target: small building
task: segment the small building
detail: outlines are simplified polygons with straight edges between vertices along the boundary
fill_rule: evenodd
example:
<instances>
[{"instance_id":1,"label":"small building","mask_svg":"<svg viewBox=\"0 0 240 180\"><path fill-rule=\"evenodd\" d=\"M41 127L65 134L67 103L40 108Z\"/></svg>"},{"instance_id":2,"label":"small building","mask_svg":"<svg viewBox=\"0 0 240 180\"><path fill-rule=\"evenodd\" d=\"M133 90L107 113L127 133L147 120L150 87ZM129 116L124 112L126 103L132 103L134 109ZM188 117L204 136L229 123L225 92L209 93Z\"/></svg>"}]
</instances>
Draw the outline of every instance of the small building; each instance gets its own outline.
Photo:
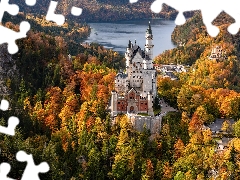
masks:
<instances>
[{"instance_id":1,"label":"small building","mask_svg":"<svg viewBox=\"0 0 240 180\"><path fill-rule=\"evenodd\" d=\"M234 119L216 119L215 122L214 122L206 127L206 126L204 127L205 129L208 128L210 129L212 133L212 137L216 139L217 147L216 146L216 151L222 151L227 148L229 143L233 138L231 138L232 128L232 126L234 123L235 122ZM228 124L227 126L229 127L224 127L228 129L224 130L223 125L226 120Z\"/></svg>"},{"instance_id":2,"label":"small building","mask_svg":"<svg viewBox=\"0 0 240 180\"><path fill-rule=\"evenodd\" d=\"M226 53L222 48L221 46L215 46L212 50L211 55L209 57L210 61L211 60L221 61L227 59L226 54Z\"/></svg>"},{"instance_id":3,"label":"small building","mask_svg":"<svg viewBox=\"0 0 240 180\"><path fill-rule=\"evenodd\" d=\"M231 128L235 121L233 120L235 119L228 119L230 120L226 119L216 119L212 124L208 125L208 129L209 127L211 131L213 136L218 136L218 134L228 134L228 132L224 132L222 129L222 128L224 121L227 121L228 120L230 124L229 125Z\"/></svg>"},{"instance_id":4,"label":"small building","mask_svg":"<svg viewBox=\"0 0 240 180\"><path fill-rule=\"evenodd\" d=\"M164 77L168 77L172 80L177 80L177 78L175 74L176 73L178 73L187 72L187 71L183 65L163 65L165 64L160 65L154 64L154 68L156 69L158 73L162 75Z\"/></svg>"},{"instance_id":5,"label":"small building","mask_svg":"<svg viewBox=\"0 0 240 180\"><path fill-rule=\"evenodd\" d=\"M217 146L216 151L222 151L227 148L229 147L229 142L234 138L230 138L224 137L222 139L216 140Z\"/></svg>"}]
</instances>

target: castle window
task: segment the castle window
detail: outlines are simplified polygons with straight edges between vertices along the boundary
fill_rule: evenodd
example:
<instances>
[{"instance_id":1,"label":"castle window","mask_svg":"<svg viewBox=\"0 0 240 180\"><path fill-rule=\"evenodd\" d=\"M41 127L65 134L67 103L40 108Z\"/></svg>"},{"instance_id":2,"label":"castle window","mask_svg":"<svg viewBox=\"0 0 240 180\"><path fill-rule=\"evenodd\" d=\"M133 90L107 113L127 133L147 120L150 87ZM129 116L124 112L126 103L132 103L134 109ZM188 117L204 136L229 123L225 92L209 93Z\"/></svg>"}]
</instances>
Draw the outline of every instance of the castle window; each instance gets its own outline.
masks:
<instances>
[{"instance_id":1,"label":"castle window","mask_svg":"<svg viewBox=\"0 0 240 180\"><path fill-rule=\"evenodd\" d=\"M117 103L120 104L120 102Z\"/></svg>"},{"instance_id":2,"label":"castle window","mask_svg":"<svg viewBox=\"0 0 240 180\"><path fill-rule=\"evenodd\" d=\"M147 105L147 103L144 104Z\"/></svg>"}]
</instances>

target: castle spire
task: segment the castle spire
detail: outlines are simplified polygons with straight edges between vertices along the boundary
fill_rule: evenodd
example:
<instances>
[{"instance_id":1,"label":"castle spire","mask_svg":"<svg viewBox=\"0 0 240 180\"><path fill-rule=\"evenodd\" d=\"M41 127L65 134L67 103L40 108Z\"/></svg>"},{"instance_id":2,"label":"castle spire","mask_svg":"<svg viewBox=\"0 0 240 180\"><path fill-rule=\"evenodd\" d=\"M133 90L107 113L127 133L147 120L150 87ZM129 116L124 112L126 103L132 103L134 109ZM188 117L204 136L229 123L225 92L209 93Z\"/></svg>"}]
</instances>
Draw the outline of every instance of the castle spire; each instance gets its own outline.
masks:
<instances>
[{"instance_id":1,"label":"castle spire","mask_svg":"<svg viewBox=\"0 0 240 180\"><path fill-rule=\"evenodd\" d=\"M131 41L129 40L128 48L131 48Z\"/></svg>"},{"instance_id":2,"label":"castle spire","mask_svg":"<svg viewBox=\"0 0 240 180\"><path fill-rule=\"evenodd\" d=\"M150 22L149 20L149 25L146 31L145 39L146 38L145 51L146 55L151 59L152 62L153 56L153 45L154 47L152 40L153 42L153 36L151 27ZM152 66L152 65L149 66L151 70ZM151 61L150 64L152 64Z\"/></svg>"},{"instance_id":3,"label":"castle spire","mask_svg":"<svg viewBox=\"0 0 240 180\"><path fill-rule=\"evenodd\" d=\"M150 22L149 20L149 25L147 31L146 30L147 33L152 35L152 31Z\"/></svg>"}]
</instances>

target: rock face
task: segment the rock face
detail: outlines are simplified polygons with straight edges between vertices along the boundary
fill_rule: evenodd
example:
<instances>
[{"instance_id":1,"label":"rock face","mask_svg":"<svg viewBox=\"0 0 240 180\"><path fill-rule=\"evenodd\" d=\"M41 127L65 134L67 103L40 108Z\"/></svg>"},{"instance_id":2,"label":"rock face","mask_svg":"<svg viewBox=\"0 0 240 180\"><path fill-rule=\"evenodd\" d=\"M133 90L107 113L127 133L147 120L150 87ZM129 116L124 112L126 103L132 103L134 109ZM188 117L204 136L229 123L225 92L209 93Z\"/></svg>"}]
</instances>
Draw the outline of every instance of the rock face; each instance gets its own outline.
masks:
<instances>
[{"instance_id":1,"label":"rock face","mask_svg":"<svg viewBox=\"0 0 240 180\"><path fill-rule=\"evenodd\" d=\"M17 73L16 65L12 57L8 52L7 48L7 44L2 44L4 45L0 45L0 96L6 96L10 94L11 92L8 86L7 87L7 82L10 82L11 80Z\"/></svg>"}]
</instances>

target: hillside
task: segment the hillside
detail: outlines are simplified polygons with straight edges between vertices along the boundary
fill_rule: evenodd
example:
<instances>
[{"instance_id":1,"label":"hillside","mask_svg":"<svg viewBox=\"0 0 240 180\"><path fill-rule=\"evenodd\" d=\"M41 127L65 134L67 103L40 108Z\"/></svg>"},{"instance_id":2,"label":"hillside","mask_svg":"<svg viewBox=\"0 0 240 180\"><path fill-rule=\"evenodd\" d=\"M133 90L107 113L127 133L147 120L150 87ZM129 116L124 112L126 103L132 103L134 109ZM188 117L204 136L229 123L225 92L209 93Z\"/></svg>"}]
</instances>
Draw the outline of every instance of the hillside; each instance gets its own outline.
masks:
<instances>
[{"instance_id":1,"label":"hillside","mask_svg":"<svg viewBox=\"0 0 240 180\"><path fill-rule=\"evenodd\" d=\"M38 175L41 180L75 180L82 179L119 180L126 179L137 180L142 179L149 180L160 179L165 180L236 179L240 179L240 88L240 69L238 53L239 44L238 35L232 36L226 33L226 27L232 20L223 13L215 22L222 28L221 34L216 38L210 38L206 32L199 13L189 19L186 25L180 26L174 30L172 38L176 43L182 41L185 45L165 52L155 60L159 63L178 62L191 65L188 72L177 74L178 80L167 78L158 77L158 95L178 109L178 112L169 112L163 118L160 131L153 136L146 128L141 132L135 130L127 117L123 115L118 116L113 124L107 109L117 71L125 66L123 57L116 52L104 48L97 44L81 44L77 42L89 33L89 27L85 23L74 24L67 22L63 27L57 27L53 23L45 21L44 17L21 13L15 19L6 15L4 25L13 29L18 29L19 20L29 19L33 27L26 38L17 41L19 52L12 56L7 55L6 46L1 46L0 54L2 73L1 83L5 84L11 91L11 96L1 95L10 101L11 109L4 112L0 111L0 124L6 127L8 118L13 115L20 119L20 123L17 127L15 136L8 136L0 133L1 162L8 162L11 166L11 170L8 176L15 179L21 179L26 164L16 161L16 153L21 150L33 155L36 164L46 161L50 167L50 172ZM208 59L211 49L214 45L221 45L226 51L227 58L221 61ZM222 126L213 132L207 127L218 118L224 118ZM231 138L230 143L222 151L217 144L223 138ZM111 2L115 7L119 1ZM110 1L102 1L98 3L110 3ZM67 34L72 31L76 36ZM13 65L16 71L10 70ZM73 56L68 56L70 51ZM233 127L229 122L234 122Z\"/></svg>"},{"instance_id":2,"label":"hillside","mask_svg":"<svg viewBox=\"0 0 240 180\"><path fill-rule=\"evenodd\" d=\"M197 59L198 59L202 56L206 56L210 55L211 50L213 46L218 45L225 46L228 56L234 55L239 58L240 37L240 33L234 36L227 32L227 28L230 23L234 22L234 20L226 14L222 13L215 19L213 23L219 27L221 31L219 35L215 39L208 35L208 34L202 20L201 13L197 11L194 16L188 20L184 25L180 26L176 26L172 34L172 41L176 44L182 44L185 46L179 46L176 48L166 51L157 57L156 57L155 61L158 63L172 63L176 64L177 62L182 64L191 65L195 63Z\"/></svg>"},{"instance_id":3,"label":"hillside","mask_svg":"<svg viewBox=\"0 0 240 180\"><path fill-rule=\"evenodd\" d=\"M129 20L133 19L152 18L158 18L175 19L177 14L176 10L164 5L162 12L158 14L152 13L150 9L150 5L152 4L153 0L147 1L149 0L142 0L138 2L133 4L129 3L129 0L118 0L114 1L110 0L90 0L92 1L84 0L73 1L67 0L60 0L57 8L57 12L66 15L67 19L78 22L89 22L110 21ZM44 0L38 1L34 7L28 7L23 4L25 3L19 4L17 0L10 0L20 5L20 10L29 13L33 13L39 15L46 15L49 5L50 0ZM72 16L70 12L72 6L75 6L83 8L83 12L81 16L76 18ZM186 12L187 18L193 14L189 12L187 14Z\"/></svg>"}]
</instances>

